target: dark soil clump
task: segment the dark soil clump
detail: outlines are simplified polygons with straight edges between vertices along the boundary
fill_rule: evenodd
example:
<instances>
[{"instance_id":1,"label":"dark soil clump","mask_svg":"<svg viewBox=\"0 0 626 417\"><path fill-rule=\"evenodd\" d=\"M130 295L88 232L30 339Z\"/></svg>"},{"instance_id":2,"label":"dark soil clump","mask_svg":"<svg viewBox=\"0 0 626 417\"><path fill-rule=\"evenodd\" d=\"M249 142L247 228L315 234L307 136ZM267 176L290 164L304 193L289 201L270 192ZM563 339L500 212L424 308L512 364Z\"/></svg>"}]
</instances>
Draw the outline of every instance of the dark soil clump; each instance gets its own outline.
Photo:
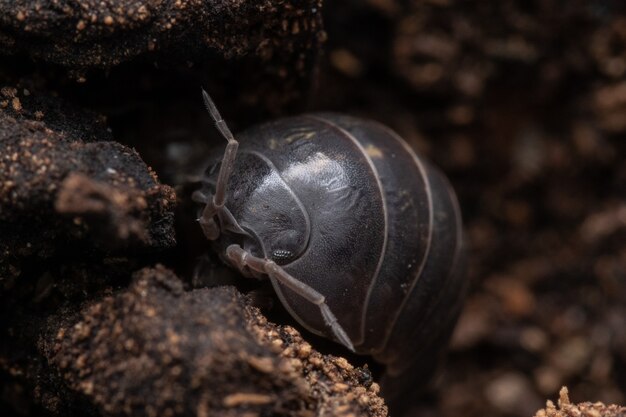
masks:
<instances>
[{"instance_id":1,"label":"dark soil clump","mask_svg":"<svg viewBox=\"0 0 626 417\"><path fill-rule=\"evenodd\" d=\"M198 256L209 248L195 221L189 195L214 146L220 154L225 145L202 106L200 87L208 89L234 133L259 121L303 111L336 111L384 122L443 170L458 193L466 230L470 290L444 364L434 378L418 375L427 388L403 404L409 416L498 416L502 417L623 416L626 400L626 7L619 1L420 1L380 0L335 2L266 0L262 1L0 0L0 415L71 415L384 416L388 411L378 387L384 371L367 359L356 357L302 330L259 283L250 283L218 269L204 281L193 275ZM566 385L575 406L563 392L558 406L544 401L556 395ZM193 288L200 283L232 282L238 287ZM261 312L250 304L252 299L269 307ZM444 352L433 348L433 365Z\"/></svg>"}]
</instances>

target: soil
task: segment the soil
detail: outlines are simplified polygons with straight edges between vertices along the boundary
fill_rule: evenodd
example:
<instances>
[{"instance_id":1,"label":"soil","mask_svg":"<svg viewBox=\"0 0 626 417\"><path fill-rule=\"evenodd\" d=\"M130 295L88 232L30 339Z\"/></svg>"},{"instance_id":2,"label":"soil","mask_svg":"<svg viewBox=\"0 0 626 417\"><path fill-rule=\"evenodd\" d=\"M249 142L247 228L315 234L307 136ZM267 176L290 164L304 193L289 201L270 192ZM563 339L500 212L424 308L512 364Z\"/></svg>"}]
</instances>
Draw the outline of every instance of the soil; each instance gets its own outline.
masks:
<instances>
[{"instance_id":1,"label":"soil","mask_svg":"<svg viewBox=\"0 0 626 417\"><path fill-rule=\"evenodd\" d=\"M234 132L260 121L304 111L329 110L370 118L387 124L444 171L457 192L463 214L467 240L469 293L444 362L427 387L389 414L416 416L624 416L626 399L626 47L626 7L621 1L556 1L350 0L342 2L296 1L54 1L0 0L0 338L0 414L5 415L294 415L387 415L378 384L383 370L366 358L354 356L298 327L263 286L243 281L221 269L207 281L234 285L206 289L193 275L198 266L217 262L212 258L197 261L208 249L190 210L189 192L212 147L224 147L201 103L200 86L207 87Z\"/></svg>"}]
</instances>

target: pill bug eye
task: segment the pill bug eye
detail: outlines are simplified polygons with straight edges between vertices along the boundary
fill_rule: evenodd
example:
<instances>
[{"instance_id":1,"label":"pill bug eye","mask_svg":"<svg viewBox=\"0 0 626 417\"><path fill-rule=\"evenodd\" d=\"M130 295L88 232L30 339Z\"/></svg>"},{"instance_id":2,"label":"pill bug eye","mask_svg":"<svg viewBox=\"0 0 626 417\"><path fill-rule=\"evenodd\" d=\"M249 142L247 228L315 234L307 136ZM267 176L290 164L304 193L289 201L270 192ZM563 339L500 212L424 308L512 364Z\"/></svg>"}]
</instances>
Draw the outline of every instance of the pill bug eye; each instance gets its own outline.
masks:
<instances>
[{"instance_id":1,"label":"pill bug eye","mask_svg":"<svg viewBox=\"0 0 626 417\"><path fill-rule=\"evenodd\" d=\"M293 258L293 252L292 252L288 250L281 249L277 249L272 252L272 258L277 264L281 265L286 263Z\"/></svg>"},{"instance_id":2,"label":"pill bug eye","mask_svg":"<svg viewBox=\"0 0 626 417\"><path fill-rule=\"evenodd\" d=\"M300 246L296 244L301 240L298 231L291 229L285 229L287 230L282 230L275 233L275 237L271 248L269 248L269 254L274 262L280 265L285 265L294 259L298 253L296 250Z\"/></svg>"}]
</instances>

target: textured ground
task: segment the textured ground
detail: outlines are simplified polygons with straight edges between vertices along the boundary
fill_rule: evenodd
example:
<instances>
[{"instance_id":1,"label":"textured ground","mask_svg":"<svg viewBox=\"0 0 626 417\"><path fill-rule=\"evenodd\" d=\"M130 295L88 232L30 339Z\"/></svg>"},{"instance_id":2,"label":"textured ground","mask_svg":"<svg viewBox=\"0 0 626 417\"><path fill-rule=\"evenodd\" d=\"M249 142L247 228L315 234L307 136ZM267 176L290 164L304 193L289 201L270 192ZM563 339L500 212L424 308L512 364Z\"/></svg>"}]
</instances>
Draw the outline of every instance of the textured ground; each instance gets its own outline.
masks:
<instances>
[{"instance_id":1,"label":"textured ground","mask_svg":"<svg viewBox=\"0 0 626 417\"><path fill-rule=\"evenodd\" d=\"M446 363L428 391L416 397L409 416L623 416L623 408L597 404L626 404L626 30L626 7L619 1L437 1L353 0L322 5L317 1L52 1L0 0L0 341L0 412L4 415L319 415L386 415L376 387L380 369L360 358L339 359L341 351L310 335L265 320L294 324L277 305L260 313L232 288L198 289L191 277L197 256L207 250L188 210L186 182L199 169L211 145L223 146L200 104L199 86L208 87L234 131L271 116L306 110L332 110L373 118L391 126L444 170L458 192L467 230L471 287ZM570 390L557 403L538 412L565 384ZM241 290L253 288L256 305L267 301L260 288L244 283ZM216 278L229 281L225 271Z\"/></svg>"},{"instance_id":2,"label":"textured ground","mask_svg":"<svg viewBox=\"0 0 626 417\"><path fill-rule=\"evenodd\" d=\"M257 310L248 306L244 298L231 287L185 291L183 284L171 271L159 266L136 273L128 289L90 304L75 312L65 312L50 319L39 342L40 348L54 374L66 384L68 390L59 396L48 395L43 399L46 406L59 414L71 413L80 396L107 415L147 416L166 415L279 415L310 416L386 415L385 403L376 395L379 389L368 371L352 367L345 359L325 356L316 352L294 331L270 324Z\"/></svg>"},{"instance_id":3,"label":"textured ground","mask_svg":"<svg viewBox=\"0 0 626 417\"><path fill-rule=\"evenodd\" d=\"M560 390L559 399L556 407L552 401L548 400L545 409L539 410L534 417L568 417L572 416L587 417L597 417L601 416L608 417L618 417L626 415L626 407L614 405L607 406L600 402L593 403L588 402L577 404L572 404L568 396L568 391L565 387Z\"/></svg>"}]
</instances>

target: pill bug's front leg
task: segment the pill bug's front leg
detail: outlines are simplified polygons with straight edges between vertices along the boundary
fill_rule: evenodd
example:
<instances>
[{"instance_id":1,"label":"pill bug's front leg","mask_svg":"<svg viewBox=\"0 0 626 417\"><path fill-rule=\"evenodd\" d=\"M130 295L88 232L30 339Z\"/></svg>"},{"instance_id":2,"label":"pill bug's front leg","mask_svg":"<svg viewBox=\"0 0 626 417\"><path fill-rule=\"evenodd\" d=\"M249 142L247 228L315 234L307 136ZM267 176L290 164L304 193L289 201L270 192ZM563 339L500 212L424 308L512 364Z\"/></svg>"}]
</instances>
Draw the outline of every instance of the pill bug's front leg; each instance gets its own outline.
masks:
<instances>
[{"instance_id":1,"label":"pill bug's front leg","mask_svg":"<svg viewBox=\"0 0 626 417\"><path fill-rule=\"evenodd\" d=\"M213 203L214 198L212 194L203 192L202 190L196 190L192 195L192 200L196 202L206 204L199 218L197 219L204 233L208 240L217 240L220 234L220 229L214 218L217 213L217 210Z\"/></svg>"},{"instance_id":2,"label":"pill bug's front leg","mask_svg":"<svg viewBox=\"0 0 626 417\"><path fill-rule=\"evenodd\" d=\"M354 352L354 347L349 337L336 318L326 303L323 295L311 287L292 276L281 267L271 260L255 257L237 245L230 245L226 251L226 256L236 265L241 268L245 266L249 267L251 270L266 274L301 296L308 301L318 306L326 324L332 331L336 339L350 350Z\"/></svg>"}]
</instances>

